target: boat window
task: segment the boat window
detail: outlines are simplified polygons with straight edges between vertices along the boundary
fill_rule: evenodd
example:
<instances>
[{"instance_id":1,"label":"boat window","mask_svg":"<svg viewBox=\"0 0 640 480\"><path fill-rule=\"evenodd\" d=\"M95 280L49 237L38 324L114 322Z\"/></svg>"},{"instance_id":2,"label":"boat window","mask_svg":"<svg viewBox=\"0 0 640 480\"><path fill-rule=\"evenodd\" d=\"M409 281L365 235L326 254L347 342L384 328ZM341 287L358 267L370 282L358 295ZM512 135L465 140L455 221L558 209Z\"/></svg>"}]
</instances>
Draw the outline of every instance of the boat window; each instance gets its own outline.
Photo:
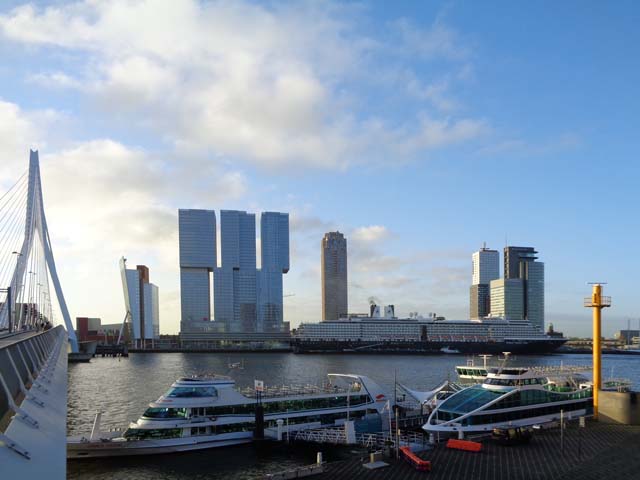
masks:
<instances>
[{"instance_id":1,"label":"boat window","mask_svg":"<svg viewBox=\"0 0 640 480\"><path fill-rule=\"evenodd\" d=\"M182 429L178 428L168 429L130 429L125 430L124 437L127 441L153 439L158 439L177 438L181 437Z\"/></svg>"},{"instance_id":2,"label":"boat window","mask_svg":"<svg viewBox=\"0 0 640 480\"><path fill-rule=\"evenodd\" d=\"M441 413L450 412L457 416L472 411L501 396L505 393L482 388L481 384L461 391L450 397L444 401L440 408Z\"/></svg>"},{"instance_id":3,"label":"boat window","mask_svg":"<svg viewBox=\"0 0 640 480\"><path fill-rule=\"evenodd\" d=\"M318 398L303 398L287 400L265 401L263 404L265 414L270 414L290 411L289 412L335 408L346 408L347 404L352 407L369 403L373 403L369 395L343 395L339 396ZM231 405L207 408L206 411L207 416L230 415L254 415L255 404L243 404L241 405Z\"/></svg>"},{"instance_id":4,"label":"boat window","mask_svg":"<svg viewBox=\"0 0 640 480\"><path fill-rule=\"evenodd\" d=\"M166 397L179 398L189 398L212 397L217 397L217 391L214 387L210 386L203 387L201 386L195 386L193 387L174 387L167 392Z\"/></svg>"},{"instance_id":5,"label":"boat window","mask_svg":"<svg viewBox=\"0 0 640 480\"><path fill-rule=\"evenodd\" d=\"M149 408L144 412L143 417L149 418L160 419L182 418L186 417L186 408L164 408Z\"/></svg>"},{"instance_id":6,"label":"boat window","mask_svg":"<svg viewBox=\"0 0 640 480\"><path fill-rule=\"evenodd\" d=\"M207 435L211 432L209 427L192 427L191 430L191 436L202 436Z\"/></svg>"}]
</instances>

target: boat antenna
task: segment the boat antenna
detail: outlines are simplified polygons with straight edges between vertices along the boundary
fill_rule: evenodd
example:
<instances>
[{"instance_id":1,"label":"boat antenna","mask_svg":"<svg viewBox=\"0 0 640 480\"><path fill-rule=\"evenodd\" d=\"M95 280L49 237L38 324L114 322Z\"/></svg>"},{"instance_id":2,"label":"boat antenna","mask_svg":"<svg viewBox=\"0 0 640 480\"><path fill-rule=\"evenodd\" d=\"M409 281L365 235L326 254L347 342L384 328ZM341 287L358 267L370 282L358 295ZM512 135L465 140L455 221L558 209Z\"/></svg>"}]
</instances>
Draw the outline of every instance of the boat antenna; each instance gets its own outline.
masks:
<instances>
[{"instance_id":1,"label":"boat antenna","mask_svg":"<svg viewBox=\"0 0 640 480\"><path fill-rule=\"evenodd\" d=\"M498 374L499 375L505 367L511 353L512 352L502 352L504 356L503 361L499 369Z\"/></svg>"}]
</instances>

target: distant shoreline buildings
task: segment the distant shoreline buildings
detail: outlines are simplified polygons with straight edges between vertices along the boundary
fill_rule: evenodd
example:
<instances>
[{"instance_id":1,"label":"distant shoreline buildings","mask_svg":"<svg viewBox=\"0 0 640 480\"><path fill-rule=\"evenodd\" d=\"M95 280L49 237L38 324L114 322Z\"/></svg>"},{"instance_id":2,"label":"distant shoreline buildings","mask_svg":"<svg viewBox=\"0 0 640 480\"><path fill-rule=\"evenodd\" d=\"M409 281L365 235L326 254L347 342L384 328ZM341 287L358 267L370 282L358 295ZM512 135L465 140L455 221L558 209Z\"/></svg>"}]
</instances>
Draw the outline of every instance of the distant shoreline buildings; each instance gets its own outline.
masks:
<instances>
[{"instance_id":1,"label":"distant shoreline buildings","mask_svg":"<svg viewBox=\"0 0 640 480\"><path fill-rule=\"evenodd\" d=\"M511 320L527 320L533 325L543 331L545 327L544 304L544 263L537 261L537 251L531 247L505 246L504 251L504 277L499 279L499 252L485 247L472 254L472 284L470 288L470 319L479 320L488 317L499 317Z\"/></svg>"}]
</instances>

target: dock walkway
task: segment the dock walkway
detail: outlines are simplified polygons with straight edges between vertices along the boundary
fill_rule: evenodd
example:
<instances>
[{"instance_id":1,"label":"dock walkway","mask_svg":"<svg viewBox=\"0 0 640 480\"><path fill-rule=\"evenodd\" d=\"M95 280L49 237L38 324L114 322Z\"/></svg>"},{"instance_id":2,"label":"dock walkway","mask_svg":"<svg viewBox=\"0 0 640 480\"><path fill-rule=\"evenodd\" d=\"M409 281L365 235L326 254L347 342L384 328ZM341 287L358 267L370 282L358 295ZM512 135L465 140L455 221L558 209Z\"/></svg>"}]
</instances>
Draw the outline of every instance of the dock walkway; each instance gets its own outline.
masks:
<instances>
[{"instance_id":1,"label":"dock walkway","mask_svg":"<svg viewBox=\"0 0 640 480\"><path fill-rule=\"evenodd\" d=\"M366 461L366 453L356 459L326 464L325 473L316 477L335 480L369 479L384 480L406 479L453 480L463 479L484 480L540 480L544 479L575 480L597 480L608 478L640 479L640 427L601 424L589 421L584 429L572 423L564 432L564 453L561 449L561 437L559 429L537 432L529 445L502 446L488 440L484 442L483 452L476 453L447 449L443 443L431 451L416 454L421 458L431 461L432 469L429 473L416 471L407 463L402 460L386 460L391 466L377 470L366 470L362 465Z\"/></svg>"}]
</instances>

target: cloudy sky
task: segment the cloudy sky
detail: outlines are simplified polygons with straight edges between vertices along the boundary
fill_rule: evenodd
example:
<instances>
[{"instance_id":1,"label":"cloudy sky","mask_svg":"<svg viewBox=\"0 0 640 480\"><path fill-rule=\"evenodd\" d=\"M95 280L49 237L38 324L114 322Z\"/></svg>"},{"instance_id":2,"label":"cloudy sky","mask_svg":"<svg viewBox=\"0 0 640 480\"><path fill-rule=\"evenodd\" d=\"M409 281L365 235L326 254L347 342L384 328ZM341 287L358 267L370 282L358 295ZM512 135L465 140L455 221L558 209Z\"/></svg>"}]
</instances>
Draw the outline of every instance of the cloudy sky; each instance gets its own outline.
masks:
<instances>
[{"instance_id":1,"label":"cloudy sky","mask_svg":"<svg viewBox=\"0 0 640 480\"><path fill-rule=\"evenodd\" d=\"M500 250L505 244L535 246L546 265L546 320L569 334L590 334L590 314L581 305L590 281L608 281L615 308L607 312L604 331L609 334L640 315L637 292L640 180L638 113L640 105L639 8L637 2L424 2L278 2L167 0L131 1L2 2L0 13L0 193L26 170L29 147L40 150L46 209L58 268L72 316L100 316L104 323L119 322L125 313L117 264L119 257L150 266L152 281L161 287L161 333L177 333L179 326L177 208L281 210L291 214L291 268L285 282L285 318L293 324L320 319L320 240L325 231L340 229L349 239L350 311L366 311L368 296L395 305L399 314L437 312L451 318L467 317L472 252L484 243Z\"/></svg>"}]
</instances>

